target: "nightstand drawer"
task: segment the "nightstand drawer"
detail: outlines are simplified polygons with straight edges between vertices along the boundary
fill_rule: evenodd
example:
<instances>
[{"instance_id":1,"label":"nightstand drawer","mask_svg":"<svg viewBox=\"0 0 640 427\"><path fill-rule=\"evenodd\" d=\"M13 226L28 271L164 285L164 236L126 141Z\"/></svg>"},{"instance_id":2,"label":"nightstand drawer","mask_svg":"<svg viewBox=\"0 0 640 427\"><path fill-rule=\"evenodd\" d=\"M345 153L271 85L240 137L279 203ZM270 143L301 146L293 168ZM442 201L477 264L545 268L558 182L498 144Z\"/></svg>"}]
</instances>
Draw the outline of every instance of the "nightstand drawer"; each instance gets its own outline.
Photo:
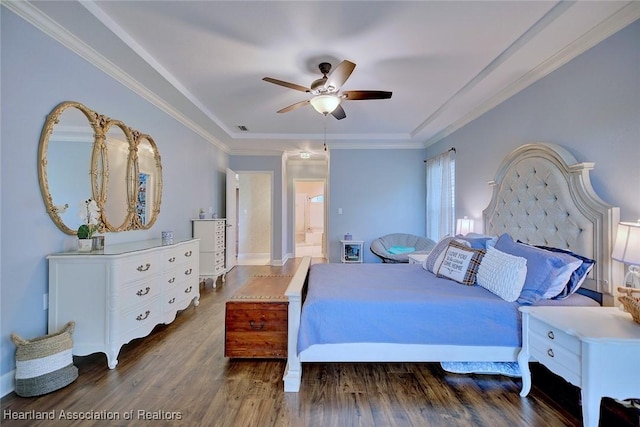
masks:
<instances>
[{"instance_id":1,"label":"nightstand drawer","mask_svg":"<svg viewBox=\"0 0 640 427\"><path fill-rule=\"evenodd\" d=\"M529 335L529 345L530 355L536 360L543 364L553 372L561 376L570 383L579 387L581 386L581 365L582 361L580 352L576 353L541 335L533 333Z\"/></svg>"},{"instance_id":2,"label":"nightstand drawer","mask_svg":"<svg viewBox=\"0 0 640 427\"><path fill-rule=\"evenodd\" d=\"M563 331L553 327L542 321L531 317L529 326L530 334L539 336L543 341L545 346L552 346L563 347L569 352L574 354L579 358L581 354L581 342L577 337L570 335Z\"/></svg>"}]
</instances>

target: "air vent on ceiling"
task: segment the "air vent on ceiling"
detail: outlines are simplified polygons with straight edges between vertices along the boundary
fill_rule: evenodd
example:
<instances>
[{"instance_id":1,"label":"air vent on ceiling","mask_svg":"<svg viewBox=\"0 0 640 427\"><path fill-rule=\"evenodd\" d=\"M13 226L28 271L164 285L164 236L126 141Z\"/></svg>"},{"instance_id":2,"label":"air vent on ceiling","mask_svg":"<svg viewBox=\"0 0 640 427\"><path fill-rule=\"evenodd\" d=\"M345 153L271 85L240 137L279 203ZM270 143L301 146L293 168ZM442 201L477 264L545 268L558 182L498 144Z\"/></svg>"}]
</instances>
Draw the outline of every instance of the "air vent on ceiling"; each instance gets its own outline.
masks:
<instances>
[{"instance_id":1,"label":"air vent on ceiling","mask_svg":"<svg viewBox=\"0 0 640 427\"><path fill-rule=\"evenodd\" d=\"M239 125L237 126L239 130L243 132L247 132L248 130L249 129L245 126L243 125Z\"/></svg>"}]
</instances>

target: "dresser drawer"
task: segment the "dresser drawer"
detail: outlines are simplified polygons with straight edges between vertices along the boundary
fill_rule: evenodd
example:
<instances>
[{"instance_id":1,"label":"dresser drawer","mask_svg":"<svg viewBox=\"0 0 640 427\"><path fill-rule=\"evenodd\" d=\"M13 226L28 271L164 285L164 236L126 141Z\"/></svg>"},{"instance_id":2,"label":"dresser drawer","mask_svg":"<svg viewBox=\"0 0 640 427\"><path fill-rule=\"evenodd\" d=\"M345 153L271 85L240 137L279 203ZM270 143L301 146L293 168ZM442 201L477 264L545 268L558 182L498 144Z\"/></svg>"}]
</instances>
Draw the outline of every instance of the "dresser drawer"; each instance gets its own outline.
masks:
<instances>
[{"instance_id":1,"label":"dresser drawer","mask_svg":"<svg viewBox=\"0 0 640 427\"><path fill-rule=\"evenodd\" d=\"M134 282L143 279L147 279L152 276L158 274L162 271L162 263L160 259L160 255L156 252L151 252L129 257L123 262L116 264L115 268L114 268L116 283Z\"/></svg>"},{"instance_id":2,"label":"dresser drawer","mask_svg":"<svg viewBox=\"0 0 640 427\"><path fill-rule=\"evenodd\" d=\"M129 340L138 337L146 336L155 325L158 324L161 318L161 303L160 296L156 295L153 299L149 300L146 304L142 304L126 310L122 310L118 319L120 326L120 336Z\"/></svg>"},{"instance_id":3,"label":"dresser drawer","mask_svg":"<svg viewBox=\"0 0 640 427\"><path fill-rule=\"evenodd\" d=\"M127 284L121 287L121 288L117 295L117 304L120 310L125 310L131 307L141 304L145 304L156 297L161 294L162 287L157 277L146 280L142 280Z\"/></svg>"},{"instance_id":4,"label":"dresser drawer","mask_svg":"<svg viewBox=\"0 0 640 427\"><path fill-rule=\"evenodd\" d=\"M214 250L218 251L220 250L224 250L225 246L225 240L224 235L220 236L217 236L214 242Z\"/></svg>"},{"instance_id":5,"label":"dresser drawer","mask_svg":"<svg viewBox=\"0 0 640 427\"><path fill-rule=\"evenodd\" d=\"M188 283L182 282L176 284L165 293L163 303L163 310L166 312L184 309L194 297L199 296L199 292L198 283Z\"/></svg>"},{"instance_id":6,"label":"dresser drawer","mask_svg":"<svg viewBox=\"0 0 640 427\"><path fill-rule=\"evenodd\" d=\"M198 251L196 243L190 243L192 244L178 245L172 248L165 252L163 261L166 262L165 268L172 268L172 266L193 260L196 256Z\"/></svg>"}]
</instances>

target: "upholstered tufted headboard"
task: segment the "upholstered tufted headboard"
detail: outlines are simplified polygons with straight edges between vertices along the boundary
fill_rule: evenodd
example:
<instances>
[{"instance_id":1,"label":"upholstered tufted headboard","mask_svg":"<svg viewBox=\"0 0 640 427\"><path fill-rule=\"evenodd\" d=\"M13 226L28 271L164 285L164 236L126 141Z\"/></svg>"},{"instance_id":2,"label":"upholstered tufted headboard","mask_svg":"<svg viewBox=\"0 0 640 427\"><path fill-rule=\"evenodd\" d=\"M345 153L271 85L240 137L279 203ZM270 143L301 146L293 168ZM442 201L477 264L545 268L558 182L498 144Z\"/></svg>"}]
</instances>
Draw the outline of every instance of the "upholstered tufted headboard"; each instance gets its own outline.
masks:
<instances>
[{"instance_id":1,"label":"upholstered tufted headboard","mask_svg":"<svg viewBox=\"0 0 640 427\"><path fill-rule=\"evenodd\" d=\"M565 149L555 144L537 143L523 145L507 155L499 167L494 181L488 183L494 187L491 201L483 213L485 234L494 235L508 233L515 239L528 243L568 249L576 253L596 260L596 264L583 287L603 294L605 305L613 305L614 284L619 283L622 276L622 266L610 258L619 217L619 209L603 202L595 193L590 182L589 171L594 168L594 163L579 162Z\"/></svg>"}]
</instances>

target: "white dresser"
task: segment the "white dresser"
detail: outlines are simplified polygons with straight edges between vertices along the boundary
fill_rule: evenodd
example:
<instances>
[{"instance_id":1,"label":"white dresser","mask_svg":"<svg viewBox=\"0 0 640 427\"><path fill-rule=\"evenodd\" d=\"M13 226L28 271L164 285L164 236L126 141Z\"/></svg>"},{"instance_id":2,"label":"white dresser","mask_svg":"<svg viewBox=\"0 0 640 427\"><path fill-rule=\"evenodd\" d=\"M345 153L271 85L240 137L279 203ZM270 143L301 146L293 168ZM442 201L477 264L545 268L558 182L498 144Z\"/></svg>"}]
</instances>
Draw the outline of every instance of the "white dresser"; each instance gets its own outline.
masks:
<instances>
[{"instance_id":1,"label":"white dresser","mask_svg":"<svg viewBox=\"0 0 640 427\"><path fill-rule=\"evenodd\" d=\"M201 279L211 278L213 281L213 286L215 289L218 276L222 278L223 283L226 275L226 267L225 263L226 251L226 219L192 219L192 234L194 238L200 239L200 257L201 265L199 274Z\"/></svg>"},{"instance_id":2,"label":"white dresser","mask_svg":"<svg viewBox=\"0 0 640 427\"><path fill-rule=\"evenodd\" d=\"M118 362L117 357L122 346L133 339L147 336L156 325L172 323L179 311L188 307L192 300L196 306L199 302L199 240L193 239L162 246L161 239L106 246L103 251L89 252L66 252L49 255L49 318L48 327L49 333L55 332L70 320L76 321L73 337L73 355L86 355L99 352L106 353L109 368L114 369Z\"/></svg>"},{"instance_id":3,"label":"white dresser","mask_svg":"<svg viewBox=\"0 0 640 427\"><path fill-rule=\"evenodd\" d=\"M524 397L529 393L531 386L531 375L528 364L531 359L537 361L570 383L581 388L583 421L584 427L598 427L601 399L606 396L617 399L640 398L640 372L637 368L637 362L640 358L640 325L633 321L631 315L613 307L533 307L529 306L519 308L523 315L522 320L523 345L518 360L522 373L522 390L520 395Z\"/></svg>"}]
</instances>

